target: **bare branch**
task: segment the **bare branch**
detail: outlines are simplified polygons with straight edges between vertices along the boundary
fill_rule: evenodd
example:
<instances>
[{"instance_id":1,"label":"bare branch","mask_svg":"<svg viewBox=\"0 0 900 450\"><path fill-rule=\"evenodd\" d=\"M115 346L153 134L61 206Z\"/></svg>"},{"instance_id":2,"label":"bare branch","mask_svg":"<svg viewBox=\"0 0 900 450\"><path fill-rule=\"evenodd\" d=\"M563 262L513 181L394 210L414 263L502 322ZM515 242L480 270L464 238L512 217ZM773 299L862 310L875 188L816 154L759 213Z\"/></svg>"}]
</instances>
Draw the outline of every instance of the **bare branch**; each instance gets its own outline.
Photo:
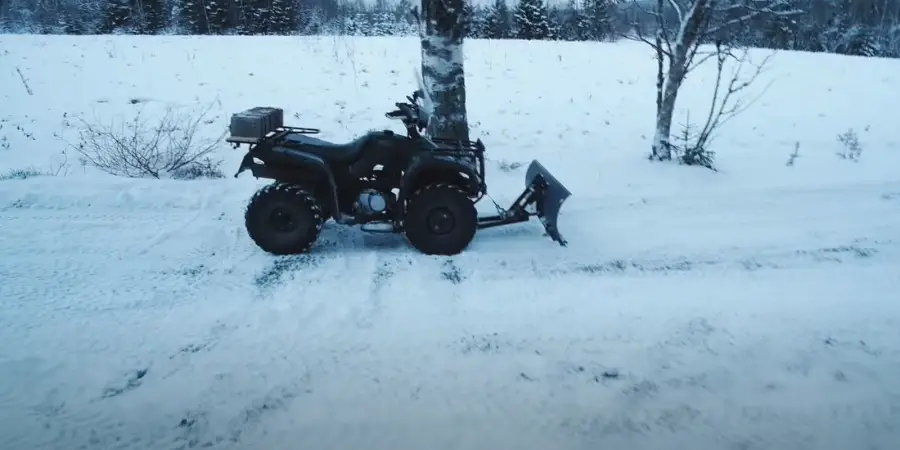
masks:
<instances>
[{"instance_id":1,"label":"bare branch","mask_svg":"<svg viewBox=\"0 0 900 450\"><path fill-rule=\"evenodd\" d=\"M657 20L657 42L664 42L667 55L672 55L672 47L667 25L665 20L664 11L664 5L663 0L657 0L657 12L656 16Z\"/></svg>"},{"instance_id":2,"label":"bare branch","mask_svg":"<svg viewBox=\"0 0 900 450\"><path fill-rule=\"evenodd\" d=\"M692 60L688 67L687 72L691 72L692 71L707 61L711 59L717 55L717 53L713 51L713 52L702 53L700 58L696 59L696 51L694 57L690 58Z\"/></svg>"},{"instance_id":3,"label":"bare branch","mask_svg":"<svg viewBox=\"0 0 900 450\"><path fill-rule=\"evenodd\" d=\"M200 126L210 122L206 118L211 108L211 103L197 114L175 114L172 107L167 108L155 124L150 124L143 116L143 107L139 110L133 120L122 123L105 125L97 121L90 123L81 118L82 127L79 133L79 144L69 146L76 150L87 163L113 175L137 178L142 177L160 178L167 176L178 178L193 177L199 173L215 177L219 163L209 157L224 135L224 131L213 139L200 137Z\"/></svg>"},{"instance_id":4,"label":"bare branch","mask_svg":"<svg viewBox=\"0 0 900 450\"><path fill-rule=\"evenodd\" d=\"M18 74L23 85L28 95L31 96L33 95L33 92L27 81L27 80L19 67L14 68Z\"/></svg>"},{"instance_id":5,"label":"bare branch","mask_svg":"<svg viewBox=\"0 0 900 450\"><path fill-rule=\"evenodd\" d=\"M663 101L665 78L666 73L664 67L666 57L671 58L671 54L665 52L662 47L660 34L658 32L657 36L655 50L656 48L657 72L656 95L657 117L663 109Z\"/></svg>"},{"instance_id":6,"label":"bare branch","mask_svg":"<svg viewBox=\"0 0 900 450\"><path fill-rule=\"evenodd\" d=\"M648 38L644 36L639 27L634 23L634 35L623 35L622 37L629 40L640 42L644 43L651 47L654 51L663 51L667 57L670 55L669 52L664 49L662 43L656 41L652 41ZM659 37L658 32L655 37Z\"/></svg>"},{"instance_id":7,"label":"bare branch","mask_svg":"<svg viewBox=\"0 0 900 450\"><path fill-rule=\"evenodd\" d=\"M717 72L712 99L706 121L692 146L692 150L697 151L708 148L714 138L715 133L725 124L754 104L767 90L770 85L766 85L756 96L750 99L735 97L752 85L767 66L772 56L771 52L758 64L749 63L749 50L743 50L740 56L736 56L727 48L719 44L716 51ZM722 87L723 75L725 63L729 59L733 59L736 63L725 88ZM754 65L753 70L748 74L743 74L743 69L748 64Z\"/></svg>"},{"instance_id":8,"label":"bare branch","mask_svg":"<svg viewBox=\"0 0 900 450\"><path fill-rule=\"evenodd\" d=\"M669 3L675 11L676 13L677 19L679 23L683 23L684 21L684 15L681 9L681 8L676 1L677 0L668 0Z\"/></svg>"},{"instance_id":9,"label":"bare branch","mask_svg":"<svg viewBox=\"0 0 900 450\"><path fill-rule=\"evenodd\" d=\"M642 42L650 46L657 52L661 51L667 57L671 57L671 52L672 48L663 12L663 0L657 0L656 6L655 10L647 10L636 0L632 0L634 7L646 15L654 17L657 24L657 29L652 42L648 37L644 36L638 23L632 22L632 28L636 36L623 36L627 39Z\"/></svg>"}]
</instances>

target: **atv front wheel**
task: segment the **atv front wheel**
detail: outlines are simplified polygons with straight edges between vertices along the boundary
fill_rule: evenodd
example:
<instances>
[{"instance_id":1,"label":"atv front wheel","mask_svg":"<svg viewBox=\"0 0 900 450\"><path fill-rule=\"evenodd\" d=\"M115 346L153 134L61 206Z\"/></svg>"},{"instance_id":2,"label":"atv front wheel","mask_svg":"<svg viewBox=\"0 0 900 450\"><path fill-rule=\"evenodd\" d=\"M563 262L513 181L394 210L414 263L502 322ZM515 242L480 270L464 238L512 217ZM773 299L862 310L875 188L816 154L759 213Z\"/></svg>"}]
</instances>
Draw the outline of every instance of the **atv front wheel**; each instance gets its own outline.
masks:
<instances>
[{"instance_id":1,"label":"atv front wheel","mask_svg":"<svg viewBox=\"0 0 900 450\"><path fill-rule=\"evenodd\" d=\"M264 251L278 255L298 254L308 251L317 239L324 220L320 208L315 199L310 193L295 185L280 183L273 183L262 188L254 194L247 207L245 214L245 225L251 239Z\"/></svg>"},{"instance_id":2,"label":"atv front wheel","mask_svg":"<svg viewBox=\"0 0 900 450\"><path fill-rule=\"evenodd\" d=\"M454 255L463 251L474 237L477 227L477 212L473 203L461 189L453 185L440 183L425 186L414 193L409 199L404 224L406 237L413 246L421 252L430 255Z\"/></svg>"}]
</instances>

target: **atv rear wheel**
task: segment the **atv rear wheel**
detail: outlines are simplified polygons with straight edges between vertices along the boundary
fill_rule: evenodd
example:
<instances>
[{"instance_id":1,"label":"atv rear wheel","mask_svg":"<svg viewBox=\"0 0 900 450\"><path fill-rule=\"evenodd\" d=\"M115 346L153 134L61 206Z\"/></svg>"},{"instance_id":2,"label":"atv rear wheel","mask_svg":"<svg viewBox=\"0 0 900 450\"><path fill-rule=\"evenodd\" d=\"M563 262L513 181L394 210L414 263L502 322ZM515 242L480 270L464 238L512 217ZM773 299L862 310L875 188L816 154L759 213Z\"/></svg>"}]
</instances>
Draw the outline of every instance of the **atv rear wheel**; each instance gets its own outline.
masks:
<instances>
[{"instance_id":1,"label":"atv rear wheel","mask_svg":"<svg viewBox=\"0 0 900 450\"><path fill-rule=\"evenodd\" d=\"M280 183L273 183L262 188L254 194L247 207L245 214L245 225L251 239L264 251L278 255L298 254L308 251L317 239L324 220L321 210L313 195L296 185Z\"/></svg>"},{"instance_id":2,"label":"atv rear wheel","mask_svg":"<svg viewBox=\"0 0 900 450\"><path fill-rule=\"evenodd\" d=\"M421 252L430 255L454 255L463 251L474 237L477 227L477 212L473 203L461 189L453 185L440 183L426 186L415 192L409 199L404 224L406 237L413 246Z\"/></svg>"}]
</instances>

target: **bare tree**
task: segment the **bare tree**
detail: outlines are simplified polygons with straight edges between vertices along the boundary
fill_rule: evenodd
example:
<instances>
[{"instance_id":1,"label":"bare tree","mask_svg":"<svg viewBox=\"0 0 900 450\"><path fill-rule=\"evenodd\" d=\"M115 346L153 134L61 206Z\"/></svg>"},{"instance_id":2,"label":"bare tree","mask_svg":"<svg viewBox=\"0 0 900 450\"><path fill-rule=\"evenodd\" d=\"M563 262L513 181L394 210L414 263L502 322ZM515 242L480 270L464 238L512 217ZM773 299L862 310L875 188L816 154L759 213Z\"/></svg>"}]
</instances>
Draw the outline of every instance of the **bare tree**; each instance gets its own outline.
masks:
<instances>
[{"instance_id":1,"label":"bare tree","mask_svg":"<svg viewBox=\"0 0 900 450\"><path fill-rule=\"evenodd\" d=\"M698 165L714 170L713 163L714 152L710 150L710 145L720 127L745 110L764 94L768 85L754 97L750 98L742 95L743 91L753 84L766 67L774 53L768 53L760 62L753 62L748 49L743 49L739 53L717 41L715 47L716 73L712 89L712 97L705 121L696 133L689 120L685 125L678 145L669 144L670 151L678 154L679 161L688 165ZM728 61L732 63L730 76L725 78L725 68Z\"/></svg>"},{"instance_id":2,"label":"bare tree","mask_svg":"<svg viewBox=\"0 0 900 450\"><path fill-rule=\"evenodd\" d=\"M654 35L650 38L641 31L641 27L635 26L633 38L646 43L654 50L657 64L656 101L656 123L650 158L657 160L672 160L671 129L677 96L686 76L699 65L715 57L719 64L719 82L724 64L724 55L733 55L732 49L724 49L722 42L727 42L729 33L746 23L763 15L773 15L780 16L798 14L803 12L791 8L787 0L656 0L653 10L648 12L656 19ZM715 43L716 51L700 52L701 45ZM735 75L732 79L732 87L743 85ZM705 134L708 140L712 130L707 130ZM722 120L707 123L719 125ZM727 105L719 110L729 110ZM726 100L733 98L733 91ZM643 8L635 1L636 7Z\"/></svg>"},{"instance_id":3,"label":"bare tree","mask_svg":"<svg viewBox=\"0 0 900 450\"><path fill-rule=\"evenodd\" d=\"M427 133L432 136L468 140L469 133L467 120L463 41L464 35L465 21L463 16L464 0L422 0L422 16L416 15L419 23L422 55L422 72L425 89L433 104L433 112Z\"/></svg>"},{"instance_id":4,"label":"bare tree","mask_svg":"<svg viewBox=\"0 0 900 450\"><path fill-rule=\"evenodd\" d=\"M222 161L211 159L212 154L224 135L224 130L215 138L203 137L204 126L213 123L207 117L211 104L199 113L177 114L172 107L167 108L157 123L151 123L138 112L134 119L128 122L107 125L103 124L92 124L82 120L78 144L68 144L80 154L83 162L113 175L137 178L142 177L159 178L168 177L184 179L222 177L218 168Z\"/></svg>"}]
</instances>

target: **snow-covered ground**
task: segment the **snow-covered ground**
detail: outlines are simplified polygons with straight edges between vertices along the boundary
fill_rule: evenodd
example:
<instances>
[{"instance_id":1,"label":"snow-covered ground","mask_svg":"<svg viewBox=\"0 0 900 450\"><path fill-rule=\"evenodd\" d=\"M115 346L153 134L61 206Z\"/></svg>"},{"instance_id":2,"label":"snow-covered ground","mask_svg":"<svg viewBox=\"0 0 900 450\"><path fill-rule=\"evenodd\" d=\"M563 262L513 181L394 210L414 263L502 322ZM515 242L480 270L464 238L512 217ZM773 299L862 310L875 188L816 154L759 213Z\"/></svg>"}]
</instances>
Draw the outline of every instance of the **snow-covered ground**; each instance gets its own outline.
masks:
<instances>
[{"instance_id":1,"label":"snow-covered ground","mask_svg":"<svg viewBox=\"0 0 900 450\"><path fill-rule=\"evenodd\" d=\"M262 182L251 178L193 181L118 179L81 166L63 141L74 142L78 115L90 121L130 120L140 107L151 113L172 102L191 108L213 103L209 136L218 135L233 111L264 104L283 106L294 124L324 128L323 138L345 139L371 128L395 127L382 114L412 89L418 46L411 39L100 37L0 36L0 176L14 169L54 170L69 162L59 175L0 181L0 449L171 449L197 447L256 449L747 449L822 450L895 449L900 441L900 143L895 112L900 100L900 61L781 52L759 86L773 82L766 96L726 128L716 143L720 173L645 161L652 133L654 64L647 49L637 44L572 44L474 41L466 46L471 121L490 149L489 190L504 205L523 188L523 163L537 158L574 192L561 213L561 230L571 245L561 249L535 223L481 232L465 254L452 258L420 256L399 236L370 235L329 225L311 255L280 259L264 254L247 238L241 218L247 199ZM679 101L701 117L711 69L694 74ZM864 149L859 163L838 158L836 134L855 128ZM223 145L218 151L231 174L242 154ZM797 141L800 157L785 165Z\"/></svg>"}]
</instances>

